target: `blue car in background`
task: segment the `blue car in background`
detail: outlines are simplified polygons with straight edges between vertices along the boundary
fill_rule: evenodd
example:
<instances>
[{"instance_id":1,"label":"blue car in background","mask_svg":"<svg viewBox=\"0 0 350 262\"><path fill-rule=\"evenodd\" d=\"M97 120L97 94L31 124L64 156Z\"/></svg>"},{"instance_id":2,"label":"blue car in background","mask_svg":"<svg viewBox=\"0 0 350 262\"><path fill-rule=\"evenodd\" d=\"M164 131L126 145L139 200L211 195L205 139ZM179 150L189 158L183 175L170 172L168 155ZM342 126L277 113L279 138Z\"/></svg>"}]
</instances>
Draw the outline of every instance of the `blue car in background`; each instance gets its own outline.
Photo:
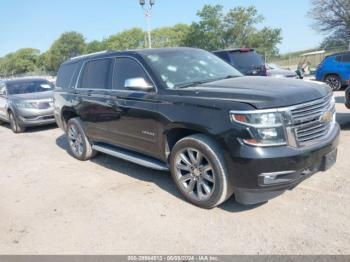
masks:
<instances>
[{"instance_id":1,"label":"blue car in background","mask_svg":"<svg viewBox=\"0 0 350 262\"><path fill-rule=\"evenodd\" d=\"M339 53L328 56L324 59L318 67L316 73L316 80L321 81L326 83L335 91L339 90L343 87L349 85L350 73L350 52L342 52L344 53Z\"/></svg>"}]
</instances>

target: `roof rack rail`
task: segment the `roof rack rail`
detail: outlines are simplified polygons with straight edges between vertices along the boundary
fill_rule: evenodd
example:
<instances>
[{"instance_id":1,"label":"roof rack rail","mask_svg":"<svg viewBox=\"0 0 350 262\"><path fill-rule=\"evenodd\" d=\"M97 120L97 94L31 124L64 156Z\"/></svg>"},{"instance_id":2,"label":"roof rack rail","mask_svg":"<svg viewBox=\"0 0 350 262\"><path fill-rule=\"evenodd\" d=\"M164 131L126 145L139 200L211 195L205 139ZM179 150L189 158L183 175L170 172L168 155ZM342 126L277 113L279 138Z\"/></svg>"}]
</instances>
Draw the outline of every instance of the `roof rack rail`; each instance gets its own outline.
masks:
<instances>
[{"instance_id":1,"label":"roof rack rail","mask_svg":"<svg viewBox=\"0 0 350 262\"><path fill-rule=\"evenodd\" d=\"M103 54L108 52L111 50L106 50L102 51L93 53L87 54L82 55L70 58L70 60L73 60L85 57L89 57L94 55Z\"/></svg>"}]
</instances>

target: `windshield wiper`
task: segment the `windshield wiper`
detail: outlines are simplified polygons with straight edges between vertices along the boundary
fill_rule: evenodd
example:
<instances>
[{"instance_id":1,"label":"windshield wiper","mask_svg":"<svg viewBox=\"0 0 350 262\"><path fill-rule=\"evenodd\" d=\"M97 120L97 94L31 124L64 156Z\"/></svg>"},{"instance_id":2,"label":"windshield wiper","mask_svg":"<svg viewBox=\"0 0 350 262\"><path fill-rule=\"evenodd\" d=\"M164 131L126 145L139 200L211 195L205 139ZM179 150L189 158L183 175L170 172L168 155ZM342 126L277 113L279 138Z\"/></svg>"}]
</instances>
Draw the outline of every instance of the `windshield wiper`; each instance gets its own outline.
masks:
<instances>
[{"instance_id":1,"label":"windshield wiper","mask_svg":"<svg viewBox=\"0 0 350 262\"><path fill-rule=\"evenodd\" d=\"M176 88L184 88L188 87L197 86L201 84L213 82L221 80L235 78L240 76L234 75L227 75L227 76L219 78L213 79L204 80L200 81L195 81L188 83L176 86Z\"/></svg>"},{"instance_id":2,"label":"windshield wiper","mask_svg":"<svg viewBox=\"0 0 350 262\"><path fill-rule=\"evenodd\" d=\"M206 83L211 82L211 80L204 80L206 81L202 80L204 81L195 81L188 83L180 85L177 85L176 88L184 88L194 86L198 86L198 85Z\"/></svg>"}]
</instances>

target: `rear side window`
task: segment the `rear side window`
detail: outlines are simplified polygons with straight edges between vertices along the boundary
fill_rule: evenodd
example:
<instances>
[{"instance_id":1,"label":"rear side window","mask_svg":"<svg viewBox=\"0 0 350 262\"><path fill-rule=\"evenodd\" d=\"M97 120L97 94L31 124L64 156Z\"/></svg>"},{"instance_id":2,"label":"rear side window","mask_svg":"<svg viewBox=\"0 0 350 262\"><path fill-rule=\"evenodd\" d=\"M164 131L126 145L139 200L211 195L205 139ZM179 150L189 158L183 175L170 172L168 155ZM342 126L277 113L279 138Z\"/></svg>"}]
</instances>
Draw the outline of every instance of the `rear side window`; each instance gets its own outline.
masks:
<instances>
[{"instance_id":1,"label":"rear side window","mask_svg":"<svg viewBox=\"0 0 350 262\"><path fill-rule=\"evenodd\" d=\"M230 63L230 59L227 53L228 52L218 52L214 53L214 54L222 59L227 62Z\"/></svg>"},{"instance_id":2,"label":"rear side window","mask_svg":"<svg viewBox=\"0 0 350 262\"><path fill-rule=\"evenodd\" d=\"M138 62L133 59L129 58L117 58L116 63L116 80L113 87L115 89L123 90L125 85L125 81L128 79L135 78L144 78L147 82L151 83L150 82L149 78L146 73L143 69Z\"/></svg>"},{"instance_id":3,"label":"rear side window","mask_svg":"<svg viewBox=\"0 0 350 262\"><path fill-rule=\"evenodd\" d=\"M114 60L109 58L107 59L102 59L90 61L85 64L81 77L79 88L88 89L111 89L112 84L112 80Z\"/></svg>"},{"instance_id":4,"label":"rear side window","mask_svg":"<svg viewBox=\"0 0 350 262\"><path fill-rule=\"evenodd\" d=\"M56 83L56 86L59 87L66 89L69 88L74 88L77 76L79 72L81 65L82 62L77 62L75 63L63 64L60 68L58 72Z\"/></svg>"},{"instance_id":5,"label":"rear side window","mask_svg":"<svg viewBox=\"0 0 350 262\"><path fill-rule=\"evenodd\" d=\"M241 69L249 69L253 67L259 67L263 65L263 62L260 56L254 51L249 51L251 52L231 52L230 55L231 60L233 64L234 65Z\"/></svg>"},{"instance_id":6,"label":"rear side window","mask_svg":"<svg viewBox=\"0 0 350 262\"><path fill-rule=\"evenodd\" d=\"M345 54L347 55L343 55L343 57L342 61L345 62L350 63L350 54Z\"/></svg>"},{"instance_id":7,"label":"rear side window","mask_svg":"<svg viewBox=\"0 0 350 262\"><path fill-rule=\"evenodd\" d=\"M339 62L343 61L342 60L342 56L337 56L335 60Z\"/></svg>"}]
</instances>

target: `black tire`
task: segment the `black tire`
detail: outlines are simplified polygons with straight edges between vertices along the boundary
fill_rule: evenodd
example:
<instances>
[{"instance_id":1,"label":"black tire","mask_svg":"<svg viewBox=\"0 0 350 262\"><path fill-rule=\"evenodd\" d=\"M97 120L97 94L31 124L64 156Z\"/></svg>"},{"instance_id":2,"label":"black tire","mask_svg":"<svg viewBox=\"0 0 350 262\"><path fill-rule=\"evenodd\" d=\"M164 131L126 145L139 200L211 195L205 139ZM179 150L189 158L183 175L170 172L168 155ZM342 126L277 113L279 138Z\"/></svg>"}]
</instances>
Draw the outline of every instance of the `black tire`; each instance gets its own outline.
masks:
<instances>
[{"instance_id":1,"label":"black tire","mask_svg":"<svg viewBox=\"0 0 350 262\"><path fill-rule=\"evenodd\" d=\"M332 75L327 75L324 80L324 82L328 84L331 88L333 91L337 91L341 89L342 87L342 82L339 76L334 74L330 74Z\"/></svg>"},{"instance_id":2,"label":"black tire","mask_svg":"<svg viewBox=\"0 0 350 262\"><path fill-rule=\"evenodd\" d=\"M216 207L227 200L233 193L233 189L222 152L216 142L207 136L201 134L197 134L182 139L178 141L172 150L170 157L170 166L172 177L178 189L187 201L199 207L209 209ZM183 160L184 155L188 159L185 161ZM197 164L193 165L196 161ZM188 161L190 162L188 166Z\"/></svg>"},{"instance_id":3,"label":"black tire","mask_svg":"<svg viewBox=\"0 0 350 262\"><path fill-rule=\"evenodd\" d=\"M82 161L86 161L92 158L96 155L96 151L92 150L92 146L87 137L82 126L82 122L81 122L80 118L72 118L67 122L66 136L68 143L68 147L71 154L77 159Z\"/></svg>"},{"instance_id":4,"label":"black tire","mask_svg":"<svg viewBox=\"0 0 350 262\"><path fill-rule=\"evenodd\" d=\"M12 111L9 111L9 120L11 129L15 134L16 132L16 134L25 132L25 127L24 127L19 124L15 115Z\"/></svg>"}]
</instances>

